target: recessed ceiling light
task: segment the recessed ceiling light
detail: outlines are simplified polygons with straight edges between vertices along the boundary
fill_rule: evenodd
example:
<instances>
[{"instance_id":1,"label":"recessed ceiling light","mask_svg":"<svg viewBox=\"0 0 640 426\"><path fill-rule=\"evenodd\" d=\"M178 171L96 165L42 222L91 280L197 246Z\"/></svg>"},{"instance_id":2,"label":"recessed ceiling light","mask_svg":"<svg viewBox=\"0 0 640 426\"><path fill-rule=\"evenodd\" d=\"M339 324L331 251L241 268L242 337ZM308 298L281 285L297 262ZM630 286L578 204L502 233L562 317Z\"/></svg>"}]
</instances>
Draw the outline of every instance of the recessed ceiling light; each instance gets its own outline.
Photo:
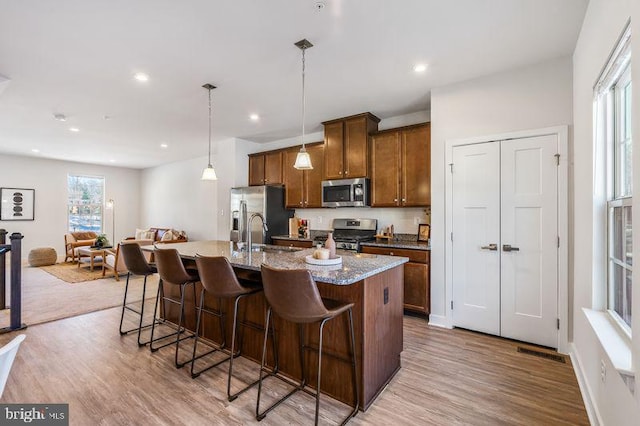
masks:
<instances>
[{"instance_id":1,"label":"recessed ceiling light","mask_svg":"<svg viewBox=\"0 0 640 426\"><path fill-rule=\"evenodd\" d=\"M63 114L54 114L54 118L55 120L63 122L66 121L66 116Z\"/></svg>"},{"instance_id":2,"label":"recessed ceiling light","mask_svg":"<svg viewBox=\"0 0 640 426\"><path fill-rule=\"evenodd\" d=\"M75 127L71 127L70 126L69 131L74 132L79 132L80 130L79 128Z\"/></svg>"},{"instance_id":3,"label":"recessed ceiling light","mask_svg":"<svg viewBox=\"0 0 640 426\"><path fill-rule=\"evenodd\" d=\"M134 79L141 82L146 82L150 79L149 78L148 74L140 72L134 74Z\"/></svg>"},{"instance_id":4,"label":"recessed ceiling light","mask_svg":"<svg viewBox=\"0 0 640 426\"><path fill-rule=\"evenodd\" d=\"M257 114L251 114L249 117L251 121L258 121L260 118L261 117Z\"/></svg>"},{"instance_id":5,"label":"recessed ceiling light","mask_svg":"<svg viewBox=\"0 0 640 426\"><path fill-rule=\"evenodd\" d=\"M164 149L168 148L168 144L164 143L163 143L159 145L161 146L160 147Z\"/></svg>"},{"instance_id":6,"label":"recessed ceiling light","mask_svg":"<svg viewBox=\"0 0 640 426\"><path fill-rule=\"evenodd\" d=\"M425 64L416 64L413 68L414 71L418 73L420 73L426 71L427 67L427 65Z\"/></svg>"},{"instance_id":7,"label":"recessed ceiling light","mask_svg":"<svg viewBox=\"0 0 640 426\"><path fill-rule=\"evenodd\" d=\"M36 148L30 150L35 153L39 153L41 151L38 149L34 149Z\"/></svg>"},{"instance_id":8,"label":"recessed ceiling light","mask_svg":"<svg viewBox=\"0 0 640 426\"><path fill-rule=\"evenodd\" d=\"M114 159L110 159L109 162L114 163L115 163L116 160Z\"/></svg>"}]
</instances>

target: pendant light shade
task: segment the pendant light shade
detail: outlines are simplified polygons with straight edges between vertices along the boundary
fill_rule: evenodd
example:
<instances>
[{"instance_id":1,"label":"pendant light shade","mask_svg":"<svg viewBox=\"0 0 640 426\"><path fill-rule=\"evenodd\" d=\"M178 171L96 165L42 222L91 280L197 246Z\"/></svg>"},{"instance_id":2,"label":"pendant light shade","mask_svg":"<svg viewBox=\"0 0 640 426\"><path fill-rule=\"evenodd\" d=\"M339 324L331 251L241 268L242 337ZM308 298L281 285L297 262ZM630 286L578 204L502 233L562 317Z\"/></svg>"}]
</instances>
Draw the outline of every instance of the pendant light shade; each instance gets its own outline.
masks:
<instances>
[{"instance_id":1,"label":"pendant light shade","mask_svg":"<svg viewBox=\"0 0 640 426\"><path fill-rule=\"evenodd\" d=\"M208 165L203 171L201 179L204 180L208 180L212 181L217 180L217 176L211 162L211 139L212 121L211 90L217 88L210 84L206 84L202 86L202 87L208 90L209 119L209 126L208 149Z\"/></svg>"},{"instance_id":2,"label":"pendant light shade","mask_svg":"<svg viewBox=\"0 0 640 426\"><path fill-rule=\"evenodd\" d=\"M306 104L305 91L305 50L313 46L306 38L295 43L296 46L302 50L302 133L301 137L302 145L300 151L297 155L295 163L293 167L299 170L309 170L313 168L310 156L306 150L304 141L305 133L305 108Z\"/></svg>"}]
</instances>

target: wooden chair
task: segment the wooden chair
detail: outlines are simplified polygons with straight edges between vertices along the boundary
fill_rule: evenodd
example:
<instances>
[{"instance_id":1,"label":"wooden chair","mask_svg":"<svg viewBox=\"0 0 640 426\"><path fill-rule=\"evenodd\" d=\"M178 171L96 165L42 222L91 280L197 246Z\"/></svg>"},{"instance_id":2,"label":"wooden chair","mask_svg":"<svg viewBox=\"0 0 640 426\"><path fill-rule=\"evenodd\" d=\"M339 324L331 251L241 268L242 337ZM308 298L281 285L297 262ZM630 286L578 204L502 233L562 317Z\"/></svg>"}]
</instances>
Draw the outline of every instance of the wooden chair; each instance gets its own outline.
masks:
<instances>
[{"instance_id":1,"label":"wooden chair","mask_svg":"<svg viewBox=\"0 0 640 426\"><path fill-rule=\"evenodd\" d=\"M65 245L65 262L67 262L69 258L73 262L80 257L76 250L80 247L94 245L97 237L97 234L94 232L72 232L64 235Z\"/></svg>"},{"instance_id":2,"label":"wooden chair","mask_svg":"<svg viewBox=\"0 0 640 426\"><path fill-rule=\"evenodd\" d=\"M105 250L105 258L102 264L102 276L105 277L106 272L109 271L113 273L116 281L119 281L119 275L127 274L128 271L123 257L120 253L120 244L118 244L115 249L113 248ZM152 245L154 240L126 240L126 244L138 244L139 246ZM145 257L148 263L150 261L151 253L145 253Z\"/></svg>"}]
</instances>

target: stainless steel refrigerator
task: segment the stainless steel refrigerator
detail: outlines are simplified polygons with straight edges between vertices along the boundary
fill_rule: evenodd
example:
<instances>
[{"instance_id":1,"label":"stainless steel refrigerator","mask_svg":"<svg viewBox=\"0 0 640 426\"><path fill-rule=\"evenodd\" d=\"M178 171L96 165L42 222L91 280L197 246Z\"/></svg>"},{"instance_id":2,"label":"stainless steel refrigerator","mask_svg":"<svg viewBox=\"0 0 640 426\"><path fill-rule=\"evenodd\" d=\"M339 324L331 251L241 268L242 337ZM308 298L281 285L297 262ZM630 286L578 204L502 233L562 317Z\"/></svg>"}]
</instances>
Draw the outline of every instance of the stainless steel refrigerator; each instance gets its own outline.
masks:
<instances>
[{"instance_id":1,"label":"stainless steel refrigerator","mask_svg":"<svg viewBox=\"0 0 640 426\"><path fill-rule=\"evenodd\" d=\"M252 243L271 244L271 236L288 235L288 219L294 216L294 211L284 208L284 186L278 186L266 185L264 186L256 186L232 188L230 199L231 223L230 240L235 242L240 241L247 242L247 223L253 213L261 213L265 219L268 229L266 233L259 218L254 219L251 230Z\"/></svg>"}]
</instances>

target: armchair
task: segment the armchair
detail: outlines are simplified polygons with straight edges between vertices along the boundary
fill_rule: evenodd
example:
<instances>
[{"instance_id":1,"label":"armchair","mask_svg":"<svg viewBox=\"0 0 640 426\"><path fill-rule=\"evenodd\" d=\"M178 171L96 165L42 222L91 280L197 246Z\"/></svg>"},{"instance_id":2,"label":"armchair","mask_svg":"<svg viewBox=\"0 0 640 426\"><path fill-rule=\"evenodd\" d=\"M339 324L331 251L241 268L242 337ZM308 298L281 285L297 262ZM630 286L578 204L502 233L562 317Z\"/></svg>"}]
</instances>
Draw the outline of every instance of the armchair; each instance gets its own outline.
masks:
<instances>
[{"instance_id":1,"label":"armchair","mask_svg":"<svg viewBox=\"0 0 640 426\"><path fill-rule=\"evenodd\" d=\"M77 249L84 246L91 246L95 244L96 239L98 235L94 232L88 231L90 232L72 232L64 235L65 245L65 262L67 262L70 258L72 262L76 262L76 257L79 261L80 256Z\"/></svg>"},{"instance_id":2,"label":"armchair","mask_svg":"<svg viewBox=\"0 0 640 426\"><path fill-rule=\"evenodd\" d=\"M104 278L107 271L113 272L115 280L119 282L119 275L126 274L128 271L124 262L124 258L120 253L120 246L123 244L137 244L141 246L151 245L155 242L150 239L143 239L139 240L130 239L123 241L114 248L108 249L105 250L105 255L102 267L102 275ZM149 263L152 253L144 252L145 256Z\"/></svg>"}]
</instances>

